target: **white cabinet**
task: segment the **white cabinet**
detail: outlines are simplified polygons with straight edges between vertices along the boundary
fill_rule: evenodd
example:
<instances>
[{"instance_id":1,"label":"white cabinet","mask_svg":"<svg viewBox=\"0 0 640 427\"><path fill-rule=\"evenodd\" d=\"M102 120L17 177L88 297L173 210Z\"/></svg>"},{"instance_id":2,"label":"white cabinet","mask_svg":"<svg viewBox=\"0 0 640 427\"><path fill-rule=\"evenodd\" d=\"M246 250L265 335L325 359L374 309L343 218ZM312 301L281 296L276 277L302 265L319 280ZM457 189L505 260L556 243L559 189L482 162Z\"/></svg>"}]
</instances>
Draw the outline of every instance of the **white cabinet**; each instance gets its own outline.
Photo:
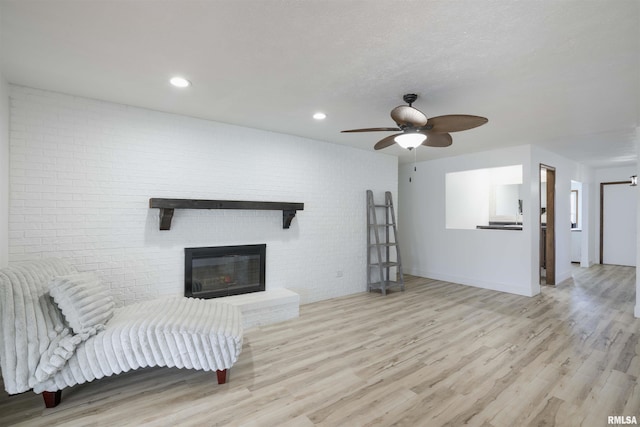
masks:
<instances>
[{"instance_id":1,"label":"white cabinet","mask_svg":"<svg viewBox=\"0 0 640 427\"><path fill-rule=\"evenodd\" d=\"M575 262L580 263L581 261L581 246L582 234L580 229L571 229L571 262Z\"/></svg>"}]
</instances>

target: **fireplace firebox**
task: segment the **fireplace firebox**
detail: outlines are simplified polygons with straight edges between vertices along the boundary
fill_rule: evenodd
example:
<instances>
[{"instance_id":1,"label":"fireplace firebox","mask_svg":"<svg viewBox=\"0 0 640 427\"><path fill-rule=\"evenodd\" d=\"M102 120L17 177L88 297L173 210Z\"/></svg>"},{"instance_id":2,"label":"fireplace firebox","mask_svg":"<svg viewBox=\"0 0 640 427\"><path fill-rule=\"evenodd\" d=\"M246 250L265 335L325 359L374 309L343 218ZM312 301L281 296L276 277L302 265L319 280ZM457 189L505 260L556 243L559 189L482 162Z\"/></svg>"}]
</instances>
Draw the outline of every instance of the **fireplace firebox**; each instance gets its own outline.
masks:
<instances>
[{"instance_id":1,"label":"fireplace firebox","mask_svg":"<svg viewBox=\"0 0 640 427\"><path fill-rule=\"evenodd\" d=\"M185 248L185 296L197 298L213 298L261 291L265 291L265 266L266 244L213 247Z\"/></svg>"}]
</instances>

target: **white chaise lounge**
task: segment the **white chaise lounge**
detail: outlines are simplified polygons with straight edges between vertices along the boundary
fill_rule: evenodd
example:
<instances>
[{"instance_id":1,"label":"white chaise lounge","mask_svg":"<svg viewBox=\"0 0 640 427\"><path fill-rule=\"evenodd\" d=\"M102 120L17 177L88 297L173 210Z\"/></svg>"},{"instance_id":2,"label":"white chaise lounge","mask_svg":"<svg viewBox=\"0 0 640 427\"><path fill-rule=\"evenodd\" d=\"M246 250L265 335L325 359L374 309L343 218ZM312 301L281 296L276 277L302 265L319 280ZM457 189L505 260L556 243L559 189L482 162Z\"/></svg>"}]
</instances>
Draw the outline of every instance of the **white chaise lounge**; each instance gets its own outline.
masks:
<instances>
[{"instance_id":1,"label":"white chaise lounge","mask_svg":"<svg viewBox=\"0 0 640 427\"><path fill-rule=\"evenodd\" d=\"M12 395L30 390L43 395L47 407L56 406L60 401L63 388L143 367L160 366L216 371L219 384L226 382L226 372L236 361L242 349L243 332L240 310L236 307L213 300L203 300L179 297L166 298L115 308L111 297L93 273L79 273L65 261L58 259L48 259L28 262L0 269L0 365L6 391Z\"/></svg>"}]
</instances>

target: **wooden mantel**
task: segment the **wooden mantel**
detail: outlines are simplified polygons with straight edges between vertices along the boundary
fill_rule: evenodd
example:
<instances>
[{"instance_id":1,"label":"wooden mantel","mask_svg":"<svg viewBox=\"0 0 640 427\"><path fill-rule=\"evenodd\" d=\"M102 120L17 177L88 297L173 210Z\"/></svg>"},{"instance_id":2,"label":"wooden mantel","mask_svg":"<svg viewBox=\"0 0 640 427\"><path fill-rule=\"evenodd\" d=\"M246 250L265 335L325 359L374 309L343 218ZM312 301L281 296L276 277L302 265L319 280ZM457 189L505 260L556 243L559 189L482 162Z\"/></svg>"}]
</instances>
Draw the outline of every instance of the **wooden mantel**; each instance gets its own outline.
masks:
<instances>
[{"instance_id":1,"label":"wooden mantel","mask_svg":"<svg viewBox=\"0 0 640 427\"><path fill-rule=\"evenodd\" d=\"M304 203L275 202L255 201L206 200L196 199L177 199L149 198L149 208L160 208L160 230L169 230L171 225L174 209L225 209L248 210L282 210L283 214L283 229L288 229L298 210L304 210Z\"/></svg>"}]
</instances>

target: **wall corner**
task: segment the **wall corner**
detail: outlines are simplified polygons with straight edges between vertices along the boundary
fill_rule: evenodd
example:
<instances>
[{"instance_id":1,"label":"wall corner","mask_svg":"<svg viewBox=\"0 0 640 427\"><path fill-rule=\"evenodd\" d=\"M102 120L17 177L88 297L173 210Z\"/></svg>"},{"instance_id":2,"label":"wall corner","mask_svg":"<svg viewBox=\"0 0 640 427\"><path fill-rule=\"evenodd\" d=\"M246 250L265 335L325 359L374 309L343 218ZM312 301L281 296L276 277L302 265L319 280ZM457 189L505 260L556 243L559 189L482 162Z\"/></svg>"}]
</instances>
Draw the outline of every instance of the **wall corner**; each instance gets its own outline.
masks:
<instances>
[{"instance_id":1,"label":"wall corner","mask_svg":"<svg viewBox=\"0 0 640 427\"><path fill-rule=\"evenodd\" d=\"M4 267L8 264L9 252L9 189L9 126L9 92L8 83L0 73L0 267Z\"/></svg>"}]
</instances>

